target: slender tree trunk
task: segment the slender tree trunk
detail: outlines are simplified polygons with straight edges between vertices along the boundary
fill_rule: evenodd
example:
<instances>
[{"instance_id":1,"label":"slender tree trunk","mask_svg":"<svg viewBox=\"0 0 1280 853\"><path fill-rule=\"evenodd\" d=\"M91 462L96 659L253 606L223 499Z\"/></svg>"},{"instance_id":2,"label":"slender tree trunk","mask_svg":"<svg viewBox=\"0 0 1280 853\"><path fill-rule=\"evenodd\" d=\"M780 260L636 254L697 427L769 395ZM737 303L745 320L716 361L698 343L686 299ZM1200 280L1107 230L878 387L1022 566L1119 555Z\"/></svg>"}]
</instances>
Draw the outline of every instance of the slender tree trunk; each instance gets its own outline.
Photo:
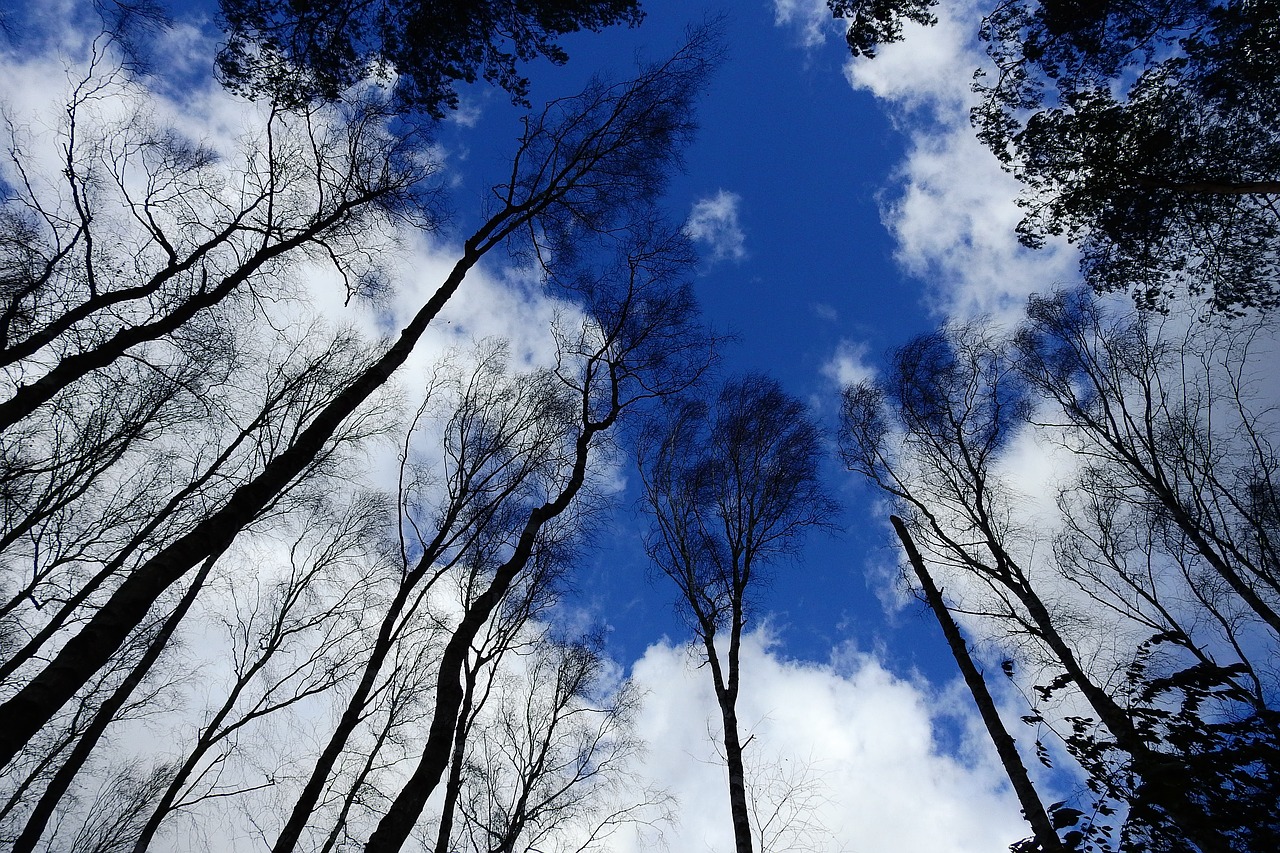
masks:
<instances>
[{"instance_id":1,"label":"slender tree trunk","mask_svg":"<svg viewBox=\"0 0 1280 853\"><path fill-rule=\"evenodd\" d=\"M143 656L97 712L92 721L45 790L12 849L12 853L33 853L58 804L69 788L108 727L159 658L176 629L194 602L219 554L207 559L178 605L165 621L157 635L150 642Z\"/></svg>"},{"instance_id":2,"label":"slender tree trunk","mask_svg":"<svg viewBox=\"0 0 1280 853\"><path fill-rule=\"evenodd\" d=\"M1062 636L1043 602L1025 580L1025 574L1005 551L991 528L984 525L982 529L989 549L1003 570L988 572L991 577L1002 582L1026 609L1040 639L1048 646L1099 718L1114 738L1117 746L1129 755L1134 769L1142 778L1150 800L1166 812L1183 833L1205 853L1228 853L1232 846L1204 817L1203 812L1190 797L1182 778L1186 768L1178 758L1161 754L1151 748L1125 709L1086 673L1071 647Z\"/></svg>"},{"instance_id":3,"label":"slender tree trunk","mask_svg":"<svg viewBox=\"0 0 1280 853\"><path fill-rule=\"evenodd\" d=\"M395 721L394 705L389 711L386 723L377 734L373 744L365 756L364 763L343 800L343 804L319 853L331 853L345 829L348 817L360 794L365 781L372 772L378 755L394 727Z\"/></svg>"},{"instance_id":4,"label":"slender tree trunk","mask_svg":"<svg viewBox=\"0 0 1280 853\"><path fill-rule=\"evenodd\" d=\"M453 749L441 812L436 844L434 849L436 853L448 853L456 806L462 786L462 767L464 759L477 678L477 667L464 664L463 674L464 682L464 694L455 732Z\"/></svg>"},{"instance_id":5,"label":"slender tree trunk","mask_svg":"<svg viewBox=\"0 0 1280 853\"><path fill-rule=\"evenodd\" d=\"M747 798L743 752L739 734L735 700L727 697L720 702L724 731L724 745L725 749L732 822L734 831L736 853L752 853L753 847Z\"/></svg>"},{"instance_id":6,"label":"slender tree trunk","mask_svg":"<svg viewBox=\"0 0 1280 853\"><path fill-rule=\"evenodd\" d=\"M703 633L708 663L712 675L714 691L721 714L723 731L722 741L727 769L731 818L735 842L735 853L752 853L753 845L747 797L743 752L736 713L739 679L738 653L741 629L739 617L735 614L727 661L722 663L714 640L715 634L704 626Z\"/></svg>"},{"instance_id":7,"label":"slender tree trunk","mask_svg":"<svg viewBox=\"0 0 1280 853\"><path fill-rule=\"evenodd\" d=\"M350 737L364 717L365 709L386 659L394 646L396 637L395 627L416 584L421 578L427 560L424 556L421 566L402 580L396 596L383 619L376 640L364 667L361 680L350 698L325 748L318 757L310 775L272 849L274 853L291 853L296 847L318 803L330 776Z\"/></svg>"},{"instance_id":8,"label":"slender tree trunk","mask_svg":"<svg viewBox=\"0 0 1280 853\"><path fill-rule=\"evenodd\" d=\"M902 520L896 516L890 516L893 526L921 583L926 599L941 627L991 738L1039 847L1045 853L1068 853L1057 834L1016 748L1014 739L1005 728L983 678L969 654L966 642L946 606Z\"/></svg>"},{"instance_id":9,"label":"slender tree trunk","mask_svg":"<svg viewBox=\"0 0 1280 853\"><path fill-rule=\"evenodd\" d=\"M154 601L170 586L208 555L221 552L256 514L290 484L313 461L346 418L388 380L394 371L404 362L431 321L458 288L466 274L483 254L472 241L445 281L402 332L397 342L330 402L289 448L273 459L255 479L238 489L222 507L133 572L76 636L70 639L53 660L0 708L0 767L6 766L21 749L106 662L144 618Z\"/></svg>"},{"instance_id":10,"label":"slender tree trunk","mask_svg":"<svg viewBox=\"0 0 1280 853\"><path fill-rule=\"evenodd\" d=\"M421 815L422 810L448 765L453 737L464 695L461 673L472 643L491 614L533 555L537 538L544 526L566 510L585 482L589 450L595 434L611 428L619 412L616 406L604 420L584 423L575 444L574 467L568 483L555 499L532 510L511 556L497 571L492 582L467 611L444 650L437 679L434 715L419 764L366 844L366 853L398 853Z\"/></svg>"},{"instance_id":11,"label":"slender tree trunk","mask_svg":"<svg viewBox=\"0 0 1280 853\"><path fill-rule=\"evenodd\" d=\"M437 679L433 718L419 763L371 837L366 847L367 853L397 853L406 841L422 810L448 765L452 749L452 743L464 697L460 674L470 645L501 597L509 587L524 560L518 566L511 561L501 569L491 585L464 617L444 650Z\"/></svg>"},{"instance_id":12,"label":"slender tree trunk","mask_svg":"<svg viewBox=\"0 0 1280 853\"><path fill-rule=\"evenodd\" d=\"M1232 846L1212 824L1191 798L1184 777L1186 769L1181 759L1159 753L1150 747L1124 709L1101 687L1090 679L1063 638L1057 631L1042 601L1027 589L1014 590L1040 630L1041 637L1054 653L1122 750L1128 753L1151 801L1163 809L1184 834L1204 853L1230 853Z\"/></svg>"}]
</instances>

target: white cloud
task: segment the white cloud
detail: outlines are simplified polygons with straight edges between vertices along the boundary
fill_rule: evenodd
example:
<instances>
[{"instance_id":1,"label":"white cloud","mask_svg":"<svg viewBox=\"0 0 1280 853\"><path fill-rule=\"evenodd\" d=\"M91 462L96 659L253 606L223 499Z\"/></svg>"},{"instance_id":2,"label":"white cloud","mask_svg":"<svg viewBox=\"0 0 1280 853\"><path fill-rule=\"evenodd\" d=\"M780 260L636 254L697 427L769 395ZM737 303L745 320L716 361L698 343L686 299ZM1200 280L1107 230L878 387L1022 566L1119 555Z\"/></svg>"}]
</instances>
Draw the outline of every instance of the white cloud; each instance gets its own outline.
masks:
<instances>
[{"instance_id":1,"label":"white cloud","mask_svg":"<svg viewBox=\"0 0 1280 853\"><path fill-rule=\"evenodd\" d=\"M874 380L877 374L875 366L869 361L869 347L867 343L842 340L831 358L823 367L822 373L841 387Z\"/></svg>"},{"instance_id":2,"label":"white cloud","mask_svg":"<svg viewBox=\"0 0 1280 853\"><path fill-rule=\"evenodd\" d=\"M845 22L834 18L825 0L774 0L775 25L794 28L799 34L802 46L809 48L814 48L824 43L831 34L842 33L847 26Z\"/></svg>"},{"instance_id":3,"label":"white cloud","mask_svg":"<svg viewBox=\"0 0 1280 853\"><path fill-rule=\"evenodd\" d=\"M741 261L746 257L745 236L740 224L738 210L742 199L738 194L721 189L714 196L696 201L685 226L685 233L696 242L705 244L710 249L710 257L713 262L725 260Z\"/></svg>"},{"instance_id":4,"label":"white cloud","mask_svg":"<svg viewBox=\"0 0 1280 853\"><path fill-rule=\"evenodd\" d=\"M973 1L936 8L938 23L931 27L908 23L904 24L904 40L880 47L874 59L851 59L846 66L846 77L855 89L866 90L890 105L898 118L906 118L901 113L926 107L936 112L939 122L954 123L962 119L967 126L968 109L974 97L971 91L972 74L985 57L975 39L980 13Z\"/></svg>"},{"instance_id":5,"label":"white cloud","mask_svg":"<svg viewBox=\"0 0 1280 853\"><path fill-rule=\"evenodd\" d=\"M743 649L743 684L739 707L748 761L758 779L772 780L775 799L791 781L807 799L803 811L813 849L892 850L897 853L1000 850L1029 834L984 734L975 725L962 691L941 691L894 677L876 658L845 649L826 665L782 660L769 647L765 633L747 636ZM671 790L679 800L680 824L666 835L671 850L732 849L724 768L707 734L718 732L718 714L707 673L685 648L665 643L651 646L633 669L634 678L649 692L640 723L642 736L651 745L644 772ZM958 754L948 754L940 747L939 723L959 725ZM776 849L789 849L784 836Z\"/></svg>"},{"instance_id":6,"label":"white cloud","mask_svg":"<svg viewBox=\"0 0 1280 853\"><path fill-rule=\"evenodd\" d=\"M466 128L473 128L477 126L483 114L484 106L481 99L475 97L461 96L457 107L447 115L447 120Z\"/></svg>"},{"instance_id":7,"label":"white cloud","mask_svg":"<svg viewBox=\"0 0 1280 853\"><path fill-rule=\"evenodd\" d=\"M973 73L986 59L976 39L981 14L972 2L956 7L939 7L936 27L906 26L904 42L885 46L874 60L851 60L846 67L846 76L853 88L869 91L882 101L894 123L910 137L906 156L897 169L898 188L882 198L882 219L898 243L896 258L905 271L928 282L933 310L942 315L965 319L986 313L1009 319L1020 312L1028 295L1072 282L1077 279L1075 251L1061 241L1037 252L1020 246L1014 230L1022 215L1015 201L1021 188L977 139L969 122L969 110L978 97L970 90Z\"/></svg>"},{"instance_id":8,"label":"white cloud","mask_svg":"<svg viewBox=\"0 0 1280 853\"><path fill-rule=\"evenodd\" d=\"M814 314L821 320L828 322L837 322L839 319L839 313L835 307L827 303L814 303L811 307Z\"/></svg>"},{"instance_id":9,"label":"white cloud","mask_svg":"<svg viewBox=\"0 0 1280 853\"><path fill-rule=\"evenodd\" d=\"M906 161L898 169L902 191L883 203L882 219L897 241L896 259L906 271L928 282L935 311L959 320L987 314L1009 321L1022 312L1027 296L1069 284L1077 278L1075 252L1063 243L1036 252L1019 245L1014 230L1022 214L1014 202L1019 188L1015 180L1004 172L966 126L944 132L922 130L914 132Z\"/></svg>"}]
</instances>

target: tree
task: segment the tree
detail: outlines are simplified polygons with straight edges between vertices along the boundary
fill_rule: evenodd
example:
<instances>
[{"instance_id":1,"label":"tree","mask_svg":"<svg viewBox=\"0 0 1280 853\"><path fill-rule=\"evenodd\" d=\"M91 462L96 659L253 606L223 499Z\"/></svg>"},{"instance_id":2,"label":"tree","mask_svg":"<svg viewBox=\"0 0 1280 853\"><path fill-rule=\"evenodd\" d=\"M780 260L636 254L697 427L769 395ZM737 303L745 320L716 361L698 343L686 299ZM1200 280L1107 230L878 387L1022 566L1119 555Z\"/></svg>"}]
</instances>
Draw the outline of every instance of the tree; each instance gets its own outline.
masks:
<instances>
[{"instance_id":1,"label":"tree","mask_svg":"<svg viewBox=\"0 0 1280 853\"><path fill-rule=\"evenodd\" d=\"M1273 2L1191 0L1150 8L1102 6L1088 9L1059 2L1006 4L991 12L982 33L996 67L995 77L978 85L984 99L974 116L981 137L1027 187L1021 203L1029 212L1018 229L1025 244L1038 245L1046 236L1063 234L1080 243L1085 280L1098 291L1130 291L1141 306L1159 306L1179 291L1206 295L1211 310L1231 312L1275 307L1277 299L1280 175L1280 137L1275 130L1280 113L1279 10Z\"/></svg>"},{"instance_id":2,"label":"tree","mask_svg":"<svg viewBox=\"0 0 1280 853\"><path fill-rule=\"evenodd\" d=\"M741 640L769 563L790 554L810 528L828 525L836 508L820 482L821 435L801 402L787 395L775 381L759 374L725 382L712 405L698 399L678 403L647 429L641 443L640 464L647 504L655 522L646 546L654 565L677 585L678 606L702 646L722 718L722 733L736 850L747 853L753 848L741 737L737 720Z\"/></svg>"},{"instance_id":3,"label":"tree","mask_svg":"<svg viewBox=\"0 0 1280 853\"><path fill-rule=\"evenodd\" d=\"M653 221L644 221L616 247L618 255L601 275L575 275L567 282L580 296L592 320L558 336L559 356L554 375L577 421L549 460L557 475L539 484L543 495L521 511L511 538L492 561L475 596L452 631L440 657L431 725L418 764L368 841L367 851L398 850L407 838L448 765L465 692L460 679L476 637L518 580L531 570L537 573L539 561L557 559L558 528L579 505L576 500L588 485L590 456L629 411L644 401L670 396L690 386L706 365L705 339L694 334L695 306L687 285L679 279L685 268L680 260L689 256L687 241L680 232L653 229Z\"/></svg>"},{"instance_id":4,"label":"tree","mask_svg":"<svg viewBox=\"0 0 1280 853\"><path fill-rule=\"evenodd\" d=\"M517 65L541 57L562 65L569 57L555 39L583 29L594 31L616 24L638 25L642 17L638 0L540 0L427 3L408 0L293 2L284 5L266 0L220 0L227 27L227 41L218 58L219 72L232 88L247 92L275 92L298 102L339 99L355 84L371 76L394 81L394 97L399 109L420 110L437 119L458 106L457 83L473 83L479 77L506 90L517 103L527 106L528 82Z\"/></svg>"},{"instance_id":5,"label":"tree","mask_svg":"<svg viewBox=\"0 0 1280 853\"><path fill-rule=\"evenodd\" d=\"M600 849L615 832L629 824L648 824L665 818L665 798L628 772L627 763L641 748L632 731L640 697L631 684L610 685L608 662L591 636L567 642L544 634L532 638L514 661L516 670L498 677L487 713L476 721L463 771L465 789L459 800L461 822L454 847L482 853L505 853L526 849L582 851Z\"/></svg>"},{"instance_id":6,"label":"tree","mask_svg":"<svg viewBox=\"0 0 1280 853\"><path fill-rule=\"evenodd\" d=\"M849 23L846 32L846 42L853 56L874 57L876 50L882 45L902 40L902 25L905 20L924 25L933 25L937 20L929 10L936 5L937 0L871 0L827 0L827 5L835 18L847 19Z\"/></svg>"},{"instance_id":7,"label":"tree","mask_svg":"<svg viewBox=\"0 0 1280 853\"><path fill-rule=\"evenodd\" d=\"M692 105L714 56L714 35L701 31L673 56L619 85L600 81L528 118L506 182L494 188L481 227L465 241L454 269L394 338L372 343L315 315L305 297L334 277L349 301L362 301L393 284L379 260L408 228L433 226L435 197L421 140L396 122L389 95L374 85L328 105L319 97L241 105L249 131L234 140L212 133L198 145L116 57L116 37L99 39L59 121L12 122L0 213L8 224L0 250L0 370L3 603L3 839L27 850L42 843L144 850L186 816L239 808L264 843L292 850L305 832L324 850L370 838L370 849L400 849L451 757L464 663L479 634L536 579L565 571L588 520L598 457L637 404L684 389L706 366L708 342L684 276L692 260L687 240L655 207L668 171L692 130ZM439 364L416 422L405 424L392 378L476 263L504 245L535 259L567 313L553 330L558 362L519 374L490 343L470 373ZM396 433L404 437L405 479L397 502L347 498L362 464ZM226 657L210 665L198 697L167 678L212 622L231 629ZM121 765L111 747L143 713L180 732L173 753ZM271 728L306 725L328 744L316 751L272 749ZM414 456L439 458L435 481L414 478ZM452 602L437 580L467 578L468 594ZM433 448L415 425L425 420L438 427ZM118 769L119 783L94 786Z\"/></svg>"},{"instance_id":8,"label":"tree","mask_svg":"<svg viewBox=\"0 0 1280 853\"><path fill-rule=\"evenodd\" d=\"M1272 0L1181 0L1149 6L1079 3L1072 0L1020 0L992 5L979 29L993 67L979 70L975 87L983 99L971 114L979 137L1026 188L1019 201L1027 212L1017 230L1022 243L1037 248L1050 236L1064 236L1081 246L1084 280L1098 292L1128 291L1142 308L1161 307L1178 295L1205 296L1209 311L1233 313L1274 308L1280 300L1280 254L1280 133L1280 7ZM827 0L833 15L850 19L847 39L853 55L874 56L877 45L902 39L901 21L934 24L928 0L868 3Z\"/></svg>"},{"instance_id":9,"label":"tree","mask_svg":"<svg viewBox=\"0 0 1280 853\"><path fill-rule=\"evenodd\" d=\"M1177 323L1148 315L1112 316L1084 292L1033 299L1023 328L1007 337L979 324L950 327L912 342L895 354L893 375L883 384L854 386L845 393L842 444L846 462L894 498L910 535L945 573L955 611L974 629L1017 651L1037 674L1029 723L1056 731L1087 773L1095 801L1048 808L1067 846L1120 844L1123 849L1255 849L1272 845L1277 828L1261 804L1274 799L1277 751L1272 676L1263 661L1278 640L1267 616L1271 594L1247 548L1230 546L1232 529L1250 539L1272 535L1251 502L1229 497L1228 479L1270 482L1275 462L1268 437L1269 414L1249 396L1256 335L1226 326ZM1023 517L1005 460L1012 445L1033 436L1066 452L1073 463L1053 519ZM1124 821L1116 834L1103 819L1119 811Z\"/></svg>"},{"instance_id":10,"label":"tree","mask_svg":"<svg viewBox=\"0 0 1280 853\"><path fill-rule=\"evenodd\" d=\"M689 105L707 72L710 35L704 33L667 61L644 69L634 81L616 85L597 84L579 97L558 101L527 124L509 184L496 189L497 208L468 240L456 266L397 337L378 354L351 368L329 391L330 396L298 411L298 420L268 452L266 462L179 534L139 561L74 635L69 638L46 665L0 706L0 760L7 762L108 659L141 621L157 598L202 560L219 551L331 452L333 438L350 426L350 420L406 360L425 330L483 256L516 234L532 231L534 240L590 236L622 228L628 214L640 215L641 200L655 197L676 148L692 130ZM147 335L174 334L208 297L201 289L156 329L143 322ZM362 180L370 168L377 175L390 174L391 154L354 168ZM133 328L108 339L111 359L124 357ZM287 239L277 251L250 255L265 262L304 242L300 237ZM26 399L24 389L41 388L36 398L57 396L46 384L18 386L13 400ZM247 279L253 269L236 266L218 288L231 289L226 281ZM87 378L105 357L97 351L78 371ZM90 265L83 283L96 300L95 266ZM341 211L359 208L355 200L334 202ZM32 399L31 415L42 412L40 399ZM64 359L52 374L79 358L79 354ZM62 315L57 313L49 325L58 327ZM342 194L330 192L322 197L342 199ZM136 211L146 224L147 208Z\"/></svg>"},{"instance_id":11,"label":"tree","mask_svg":"<svg viewBox=\"0 0 1280 853\"><path fill-rule=\"evenodd\" d=\"M1012 738L1000 717L996 704L960 630L916 547L904 522L896 516L890 516L890 520L902 544L910 565L916 574L924 597L940 626L978 709L1021 806L1023 815L1033 829L1032 846L1026 842L1014 847L1016 851L1043 851L1047 853L1060 853L1067 849L1058 837L1053 819L1037 792Z\"/></svg>"},{"instance_id":12,"label":"tree","mask_svg":"<svg viewBox=\"0 0 1280 853\"><path fill-rule=\"evenodd\" d=\"M491 568L494 552L518 533L529 504L539 497L548 479L554 480L563 461L559 451L576 413L549 372L510 377L505 347L489 343L475 353L475 367L468 373L452 377L443 365L429 384L428 396L406 436L401 478L401 570L362 663L360 675L324 748L320 752L275 842L276 851L293 850L309 825L333 771L383 682L385 665L415 625L437 584L457 571L476 585ZM435 471L409 475L409 449L428 405L442 407L445 424L436 449L440 457ZM414 482L430 475L429 491ZM473 593L461 596L464 608L470 605Z\"/></svg>"},{"instance_id":13,"label":"tree","mask_svg":"<svg viewBox=\"0 0 1280 853\"><path fill-rule=\"evenodd\" d=\"M290 542L278 578L270 559L260 559L256 566L230 569L233 578L243 573L255 581L245 591L231 590L229 613L220 617L229 639L230 683L225 695L208 712L186 754L174 760L165 788L156 798L146 822L131 843L131 849L144 853L166 819L178 812L191 809L205 799L234 796L238 790L224 779L228 767L236 762L240 739L271 717L347 683L369 650L361 639L366 633L371 590L376 584L384 561L368 547L378 539L371 529L386 518L377 496L360 494L345 508L318 507L313 515L298 514L299 528Z\"/></svg>"}]
</instances>

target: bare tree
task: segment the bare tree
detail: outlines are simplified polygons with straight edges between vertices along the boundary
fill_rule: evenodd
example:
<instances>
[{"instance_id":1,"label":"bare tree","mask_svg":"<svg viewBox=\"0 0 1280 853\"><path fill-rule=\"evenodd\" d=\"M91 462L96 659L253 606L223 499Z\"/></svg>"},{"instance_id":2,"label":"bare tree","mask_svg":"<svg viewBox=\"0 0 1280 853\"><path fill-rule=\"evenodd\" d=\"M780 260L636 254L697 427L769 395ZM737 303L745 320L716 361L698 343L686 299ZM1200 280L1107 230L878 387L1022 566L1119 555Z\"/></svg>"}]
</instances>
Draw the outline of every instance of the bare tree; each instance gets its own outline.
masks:
<instances>
[{"instance_id":1,"label":"bare tree","mask_svg":"<svg viewBox=\"0 0 1280 853\"><path fill-rule=\"evenodd\" d=\"M504 670L502 663L514 654L524 654L538 639L529 635L533 628L529 623L551 607L555 603L557 575L563 567L552 561L540 561L545 570L530 575L508 593L507 597L473 644L461 672L463 692L436 834L435 850L439 853L448 853L464 783L473 770L466 766L467 751L477 722L494 696L495 686ZM484 572L472 571L465 575L461 599L466 607L481 589L479 584L484 576ZM496 700L506 704L501 696Z\"/></svg>"},{"instance_id":2,"label":"bare tree","mask_svg":"<svg viewBox=\"0 0 1280 853\"><path fill-rule=\"evenodd\" d=\"M509 375L505 347L490 343L480 350L474 370L452 381L437 376L431 393L457 402L444 424L439 472L428 478L422 470L410 478L407 442L402 469L400 554L403 568L362 663L360 678L348 697L337 725L317 759L276 843L276 850L288 850L297 844L343 751L382 685L384 666L420 616L438 582L457 573L474 578L489 568L496 550L518 532L524 509L541 491L544 479L555 474L557 450L571 412L550 371ZM427 479L430 489L419 495L409 480ZM464 608L474 595L462 598ZM452 395L443 386L454 385Z\"/></svg>"},{"instance_id":3,"label":"bare tree","mask_svg":"<svg viewBox=\"0 0 1280 853\"><path fill-rule=\"evenodd\" d=\"M479 590L455 626L441 656L432 722L418 765L370 839L367 850L398 850L408 837L448 765L465 693L461 676L476 638L518 581L540 571L539 562L558 559L560 546L580 528L580 513L591 513L590 501L591 463L623 416L640 402L680 392L695 380L707 364L707 339L695 325L695 306L683 277L689 252L685 238L674 229L655 229L653 220L644 219L620 235L607 235L610 243L622 238L613 258L596 275L585 272L565 280L587 308L590 320L560 331L555 397L568 403L574 419L556 447L543 452L549 472L539 479L540 498L521 510L518 525L485 574Z\"/></svg>"},{"instance_id":4,"label":"bare tree","mask_svg":"<svg viewBox=\"0 0 1280 853\"><path fill-rule=\"evenodd\" d=\"M1036 790L1015 743L1001 719L994 699L960 631L946 604L941 591L934 582L902 519L891 515L891 521L907 555L908 560L918 579L926 601L943 631L950 648L982 718L1021 806L1023 815L1033 829L1032 841L1043 853L1063 853L1066 849L1058 836L1051 816Z\"/></svg>"},{"instance_id":5,"label":"bare tree","mask_svg":"<svg viewBox=\"0 0 1280 853\"><path fill-rule=\"evenodd\" d=\"M228 764L234 761L241 737L268 717L309 701L347 682L368 650L361 639L366 632L365 615L380 569L380 554L369 554L369 544L378 540L372 529L386 520L377 498L364 494L337 511L326 508L298 519L299 529L288 546L282 572L275 578L265 558L251 569L238 567L231 576L253 577L243 590L231 588L229 613L221 618L229 639L230 685L224 698L210 712L184 757L173 761L174 770L134 843L134 850L145 851L164 820L175 812L192 809L206 799L235 796L238 790L222 779Z\"/></svg>"},{"instance_id":6,"label":"bare tree","mask_svg":"<svg viewBox=\"0 0 1280 853\"><path fill-rule=\"evenodd\" d=\"M31 853L39 842L51 817L112 722L116 721L121 711L159 659L201 590L217 558L210 558L201 568L173 611L163 621L155 636L148 639L145 652L107 699L97 708L92 720L64 758L29 816L21 833L14 842L13 853ZM168 773L167 769L158 768L149 776L148 787L156 787ZM133 803L130 808L135 811L142 807L142 803Z\"/></svg>"},{"instance_id":7,"label":"bare tree","mask_svg":"<svg viewBox=\"0 0 1280 853\"><path fill-rule=\"evenodd\" d=\"M775 381L757 374L725 383L712 405L696 399L674 405L665 420L651 425L642 442L640 467L655 526L646 546L655 565L677 585L678 605L702 646L722 718L722 733L736 848L741 853L752 851L752 833L737 710L740 682L740 643L769 563L790 554L810 528L829 525L836 508L820 481L821 436L802 403L786 394Z\"/></svg>"},{"instance_id":8,"label":"bare tree","mask_svg":"<svg viewBox=\"0 0 1280 853\"><path fill-rule=\"evenodd\" d=\"M819 851L833 848L834 838L819 814L822 808L831 805L830 789L817 762L811 759L800 759L785 755L769 755L753 750L744 760L750 817L757 847L761 853L783 853L787 851Z\"/></svg>"},{"instance_id":9,"label":"bare tree","mask_svg":"<svg viewBox=\"0 0 1280 853\"><path fill-rule=\"evenodd\" d=\"M79 853L124 853L130 849L140 821L159 789L165 782L169 768L159 767L143 771L135 763L116 768L109 781L96 793L83 821L65 849Z\"/></svg>"},{"instance_id":10,"label":"bare tree","mask_svg":"<svg viewBox=\"0 0 1280 853\"><path fill-rule=\"evenodd\" d=\"M1275 832L1256 805L1271 798L1276 715L1267 705L1275 673L1249 662L1275 643L1264 607L1269 591L1247 562L1221 546L1228 536L1208 531L1261 529L1191 509L1201 502L1229 504L1225 490L1192 496L1175 472L1195 471L1204 484L1240 475L1233 459L1250 459L1245 479L1269 479L1265 412L1249 411L1247 348L1222 346L1223 327L1190 322L1171 340L1161 340L1176 324L1150 316L1112 317L1082 293L1032 300L1028 322L1012 337L978 324L948 327L899 349L888 381L846 389L842 440L846 462L896 499L909 534L949 578L953 609L1017 646L1048 681L1035 688L1038 706L1055 699L1077 708L1056 721L1044 707L1033 707L1029 721L1056 729L1088 773L1097 801L1078 809L1061 802L1048 810L1069 845L1104 844L1113 831L1104 819L1118 807L1127 811L1119 836L1123 843L1177 849L1189 841L1202 850L1249 849ZM1003 458L1016 437L1031 433L1059 446L1079 460L1059 495L1060 521L1036 533L1020 515ZM1201 390L1225 376L1232 391L1212 406ZM1230 804L1217 795L1226 786L1236 791Z\"/></svg>"},{"instance_id":11,"label":"bare tree","mask_svg":"<svg viewBox=\"0 0 1280 853\"><path fill-rule=\"evenodd\" d=\"M639 782L627 771L627 762L637 754L640 746L631 733L638 697L631 685L610 686L606 661L590 639L567 642L543 635L518 657L510 659L516 671L500 676L489 712L475 725L464 773L465 791L460 800L462 818L458 844L477 853L504 853L526 849L586 851L599 848L614 833L627 825L650 824L665 817L664 796Z\"/></svg>"},{"instance_id":12,"label":"bare tree","mask_svg":"<svg viewBox=\"0 0 1280 853\"><path fill-rule=\"evenodd\" d=\"M218 552L332 452L334 442L410 354L422 334L480 258L513 235L530 230L537 246L549 248L622 230L628 217L643 217L678 146L692 129L689 105L708 70L709 35L704 33L667 61L644 69L634 81L613 86L598 84L579 97L558 102L528 123L508 184L496 189L494 211L472 236L450 274L386 350L349 367L326 396L311 400L265 450L258 470L244 473L223 496L203 502L203 513L172 539L154 544L41 668L27 676L0 709L0 759L7 763L108 660L138 626L159 596L209 555ZM266 252L259 266L236 267L216 284L201 285L161 318L144 320L95 344L71 368L51 367L38 392L15 391L14 418L56 399L61 388L116 362L133 344L173 334L198 315L216 291L220 300L272 260L305 243L305 228ZM324 228L340 219L355 239L358 229L342 215L405 189L407 181L386 164L400 160L385 151L367 159L363 146L348 147L359 155L351 169L354 195L325 191L336 207L320 220ZM592 369L619 370L614 355L603 352ZM74 304L95 306L96 285L84 284L90 294ZM591 428L590 435L612 424L616 413ZM548 501L550 518L559 513L560 497ZM537 518L525 547L531 547L543 518ZM282 228L255 226L270 237ZM368 198L370 181L384 189ZM146 225L146 205L134 209ZM602 393L593 376L589 395ZM619 377L615 390L630 381L629 374ZM328 180L327 160L317 172ZM605 346L618 347L617 338L611 334ZM590 436L584 436L582 466ZM628 322L635 322L636 311L627 311ZM343 255L326 247L325 255Z\"/></svg>"}]
</instances>

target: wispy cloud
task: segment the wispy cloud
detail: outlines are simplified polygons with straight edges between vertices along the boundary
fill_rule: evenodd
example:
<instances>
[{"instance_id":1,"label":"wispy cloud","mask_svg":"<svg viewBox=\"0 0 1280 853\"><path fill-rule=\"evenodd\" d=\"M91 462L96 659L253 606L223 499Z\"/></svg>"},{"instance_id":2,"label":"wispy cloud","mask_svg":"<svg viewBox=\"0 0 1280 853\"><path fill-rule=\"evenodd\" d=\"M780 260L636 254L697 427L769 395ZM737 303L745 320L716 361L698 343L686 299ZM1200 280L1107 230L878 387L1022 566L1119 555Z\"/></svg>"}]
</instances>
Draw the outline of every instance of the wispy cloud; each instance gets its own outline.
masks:
<instances>
[{"instance_id":1,"label":"wispy cloud","mask_svg":"<svg viewBox=\"0 0 1280 853\"><path fill-rule=\"evenodd\" d=\"M825 0L774 0L775 23L779 26L793 28L799 35L802 46L809 48L814 48L824 43L829 36L843 32L846 26L845 22L834 18Z\"/></svg>"},{"instance_id":2,"label":"wispy cloud","mask_svg":"<svg viewBox=\"0 0 1280 853\"><path fill-rule=\"evenodd\" d=\"M745 236L739 221L739 207L742 199L738 194L721 189L715 195L695 202L685 226L685 232L695 242L703 244L708 248L711 261L716 262L725 260L740 261L746 257Z\"/></svg>"},{"instance_id":3,"label":"wispy cloud","mask_svg":"<svg viewBox=\"0 0 1280 853\"><path fill-rule=\"evenodd\" d=\"M842 340L830 360L823 366L822 373L841 387L875 379L878 371L869 359L870 349L867 343L847 340Z\"/></svg>"}]
</instances>

